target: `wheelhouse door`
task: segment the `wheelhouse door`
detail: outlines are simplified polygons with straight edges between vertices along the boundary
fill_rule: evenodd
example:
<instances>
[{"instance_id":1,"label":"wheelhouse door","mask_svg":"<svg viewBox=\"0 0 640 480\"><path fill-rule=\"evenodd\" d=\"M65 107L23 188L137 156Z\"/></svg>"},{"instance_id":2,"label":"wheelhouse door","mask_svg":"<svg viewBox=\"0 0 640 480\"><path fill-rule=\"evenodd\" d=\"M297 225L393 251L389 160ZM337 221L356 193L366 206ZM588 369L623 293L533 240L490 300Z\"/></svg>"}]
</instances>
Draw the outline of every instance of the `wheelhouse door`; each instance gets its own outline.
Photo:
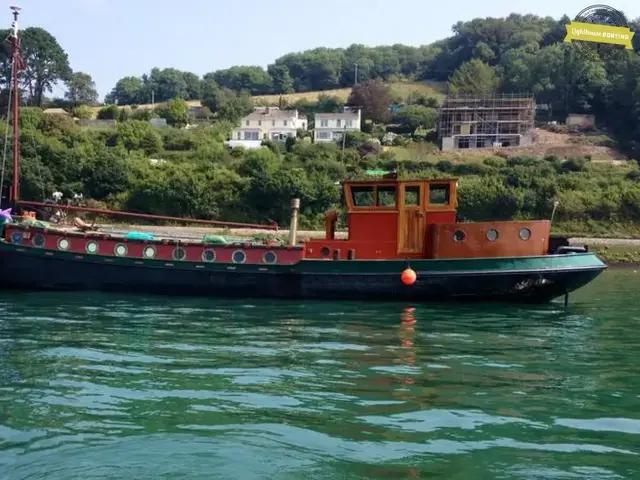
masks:
<instances>
[{"instance_id":1,"label":"wheelhouse door","mask_svg":"<svg viewBox=\"0 0 640 480\"><path fill-rule=\"evenodd\" d=\"M424 252L425 234L424 193L424 183L405 183L400 185L398 212L399 225L398 226L398 254L418 254Z\"/></svg>"}]
</instances>

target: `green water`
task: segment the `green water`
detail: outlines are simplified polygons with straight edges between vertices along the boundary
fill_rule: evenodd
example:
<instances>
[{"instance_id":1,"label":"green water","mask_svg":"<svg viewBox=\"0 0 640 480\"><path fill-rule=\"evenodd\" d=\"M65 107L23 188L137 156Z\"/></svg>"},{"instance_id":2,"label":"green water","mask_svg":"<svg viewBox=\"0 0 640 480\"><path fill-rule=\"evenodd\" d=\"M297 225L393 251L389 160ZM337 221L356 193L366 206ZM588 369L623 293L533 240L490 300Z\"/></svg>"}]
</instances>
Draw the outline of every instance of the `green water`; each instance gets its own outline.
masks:
<instances>
[{"instance_id":1,"label":"green water","mask_svg":"<svg viewBox=\"0 0 640 480\"><path fill-rule=\"evenodd\" d=\"M315 479L404 478L491 479L640 478L640 270L610 270L572 297L568 310L559 304L541 306L457 305L419 306L411 313L401 304L257 302L90 295L0 294L0 479ZM414 316L414 325L401 321Z\"/></svg>"}]
</instances>

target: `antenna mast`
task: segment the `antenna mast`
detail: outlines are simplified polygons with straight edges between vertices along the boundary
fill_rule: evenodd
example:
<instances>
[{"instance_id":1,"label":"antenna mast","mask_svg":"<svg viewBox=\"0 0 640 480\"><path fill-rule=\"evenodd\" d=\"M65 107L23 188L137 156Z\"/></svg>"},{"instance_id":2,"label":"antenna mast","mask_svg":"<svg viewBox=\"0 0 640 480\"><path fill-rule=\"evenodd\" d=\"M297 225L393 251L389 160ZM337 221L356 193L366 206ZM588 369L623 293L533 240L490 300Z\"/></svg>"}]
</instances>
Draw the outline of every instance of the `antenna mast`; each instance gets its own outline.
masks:
<instances>
[{"instance_id":1,"label":"antenna mast","mask_svg":"<svg viewBox=\"0 0 640 480\"><path fill-rule=\"evenodd\" d=\"M20 127L19 122L20 118L19 111L20 105L19 92L19 71L24 69L24 63L20 55L20 45L18 19L21 8L17 6L10 7L14 19L12 23L12 28L10 38L12 49L12 73L13 107L13 182L11 192L11 200L14 207L14 211L18 209L18 205L20 190Z\"/></svg>"}]
</instances>

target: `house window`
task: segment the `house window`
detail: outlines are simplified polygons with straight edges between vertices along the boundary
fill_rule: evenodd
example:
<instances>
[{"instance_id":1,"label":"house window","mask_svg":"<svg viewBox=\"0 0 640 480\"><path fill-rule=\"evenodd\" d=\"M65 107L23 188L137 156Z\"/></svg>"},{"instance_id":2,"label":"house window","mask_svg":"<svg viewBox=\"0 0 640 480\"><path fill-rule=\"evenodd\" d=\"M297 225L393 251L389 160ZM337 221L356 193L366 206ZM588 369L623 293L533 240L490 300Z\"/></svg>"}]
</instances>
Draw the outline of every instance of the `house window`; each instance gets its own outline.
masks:
<instances>
[{"instance_id":1,"label":"house window","mask_svg":"<svg viewBox=\"0 0 640 480\"><path fill-rule=\"evenodd\" d=\"M341 120L339 119L337 119L336 122L337 127L340 128L341 126Z\"/></svg>"},{"instance_id":2,"label":"house window","mask_svg":"<svg viewBox=\"0 0 640 480\"><path fill-rule=\"evenodd\" d=\"M245 132L244 139L245 140L259 140L259 132L255 131L251 131L253 132Z\"/></svg>"},{"instance_id":3,"label":"house window","mask_svg":"<svg viewBox=\"0 0 640 480\"><path fill-rule=\"evenodd\" d=\"M259 120L258 122L258 126L261 126L262 125L262 121Z\"/></svg>"},{"instance_id":4,"label":"house window","mask_svg":"<svg viewBox=\"0 0 640 480\"><path fill-rule=\"evenodd\" d=\"M250 125L250 121L248 120L246 120L245 125L248 126Z\"/></svg>"},{"instance_id":5,"label":"house window","mask_svg":"<svg viewBox=\"0 0 640 480\"><path fill-rule=\"evenodd\" d=\"M346 120L346 125L344 126L351 128L349 127L353 127L353 120Z\"/></svg>"},{"instance_id":6,"label":"house window","mask_svg":"<svg viewBox=\"0 0 640 480\"><path fill-rule=\"evenodd\" d=\"M430 184L429 187L429 204L434 205L448 205L450 202L450 184Z\"/></svg>"},{"instance_id":7,"label":"house window","mask_svg":"<svg viewBox=\"0 0 640 480\"><path fill-rule=\"evenodd\" d=\"M330 139L331 137L331 132L321 131L322 132L317 132L316 135L318 139Z\"/></svg>"},{"instance_id":8,"label":"house window","mask_svg":"<svg viewBox=\"0 0 640 480\"><path fill-rule=\"evenodd\" d=\"M302 129L306 129L306 125L303 121L302 125Z\"/></svg>"},{"instance_id":9,"label":"house window","mask_svg":"<svg viewBox=\"0 0 640 480\"><path fill-rule=\"evenodd\" d=\"M272 120L272 126L275 126L276 124L275 120Z\"/></svg>"},{"instance_id":10,"label":"house window","mask_svg":"<svg viewBox=\"0 0 640 480\"><path fill-rule=\"evenodd\" d=\"M283 123L283 124L286 128L287 124L287 120L284 120Z\"/></svg>"},{"instance_id":11,"label":"house window","mask_svg":"<svg viewBox=\"0 0 640 480\"><path fill-rule=\"evenodd\" d=\"M237 132L237 139L240 140L241 140L242 136L242 132Z\"/></svg>"},{"instance_id":12,"label":"house window","mask_svg":"<svg viewBox=\"0 0 640 480\"><path fill-rule=\"evenodd\" d=\"M328 127L328 120L321 120L321 125L319 126L324 127Z\"/></svg>"}]
</instances>

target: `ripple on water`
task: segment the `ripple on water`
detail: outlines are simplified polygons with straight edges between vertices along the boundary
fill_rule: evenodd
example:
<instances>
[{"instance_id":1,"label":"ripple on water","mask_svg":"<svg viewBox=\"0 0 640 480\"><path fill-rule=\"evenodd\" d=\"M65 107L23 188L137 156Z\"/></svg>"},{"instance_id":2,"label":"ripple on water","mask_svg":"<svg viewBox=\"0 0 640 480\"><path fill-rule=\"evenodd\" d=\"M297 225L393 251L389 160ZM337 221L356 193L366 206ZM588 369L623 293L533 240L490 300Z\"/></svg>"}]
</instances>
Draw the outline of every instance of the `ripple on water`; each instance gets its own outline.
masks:
<instances>
[{"instance_id":1,"label":"ripple on water","mask_svg":"<svg viewBox=\"0 0 640 480\"><path fill-rule=\"evenodd\" d=\"M575 302L567 311L557 305L529 307L489 305L415 306L416 324L402 325L404 305L318 302L268 302L47 294L15 296L0 293L0 479L211 478L460 478L632 478L640 470L637 404L640 393L640 373L637 368L637 289L629 278L608 271L600 283L572 297Z\"/></svg>"}]
</instances>

